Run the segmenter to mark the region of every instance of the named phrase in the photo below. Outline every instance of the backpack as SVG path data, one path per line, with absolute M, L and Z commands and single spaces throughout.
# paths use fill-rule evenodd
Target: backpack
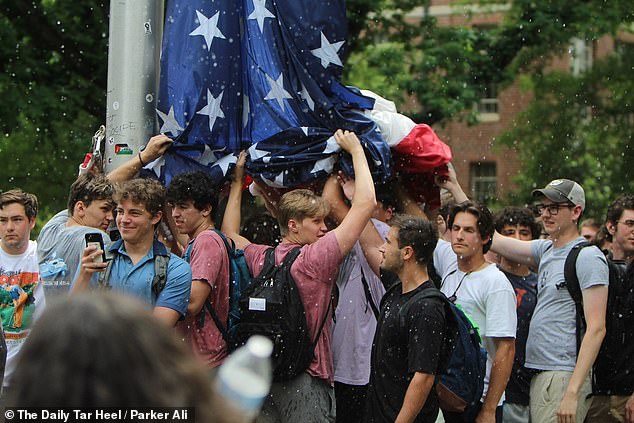
M 575 304 L 576 318 L 576 336 L 577 354 L 578 354 L 586 328 L 585 313 L 584 315 L 582 292 L 576 270 L 576 263 L 581 250 L 586 247 L 595 245 L 587 241 L 582 241 L 575 245 L 571 250 L 566 258 L 564 266 L 564 278 L 566 285 L 568 291 Z M 614 300 L 612 297 L 614 289 L 610 290 L 610 286 L 616 283 L 621 271 L 613 261 L 606 257 L 609 273 L 608 313 L 606 315 L 606 327 L 608 324 L 607 320 L 612 316 L 609 312 L 613 307 L 609 307 Z
M 439 369 L 435 383 L 435 387 L 440 407 L 444 411 L 470 414 L 480 402 L 483 393 L 486 370 L 487 352 L 481 345 L 481 340 L 478 330 L 464 312 L 457 306 L 450 302 L 444 294 L 437 289 L 427 289 L 411 299 L 402 307 L 400 317 L 400 326 L 404 328 L 408 307 L 413 303 L 414 299 L 435 298 L 441 300 L 445 307 L 445 313 L 449 337 L 446 336 L 446 347 L 441 355 Z
M 158 241 L 155 240 L 152 247 L 154 251 L 154 275 L 151 286 L 152 294 L 155 303 L 160 294 L 165 287 L 167 279 L 167 270 L 170 257 L 170 253 L 164 245 Z M 115 258 L 118 254 L 118 248 L 112 248 L 111 251 L 113 255 L 112 259 L 107 261 L 107 266 L 105 270 L 99 274 L 98 281 L 98 287 L 102 289 L 111 289 L 112 287 L 109 281 L 113 263 Z
M 290 272 L 291 266 L 302 250 L 296 247 L 288 253 L 280 265 L 275 266 L 275 249 L 271 248 L 266 251 L 264 266 L 261 272 L 244 291 L 240 299 L 239 304 L 241 318 L 236 327 L 232 348 L 234 349 L 245 344 L 249 337 L 256 334 L 268 337 L 274 344 L 272 356 L 273 380 L 277 382 L 289 380 L 300 374 L 308 368 L 314 357 L 314 350 L 330 311 L 331 303 L 329 302 L 328 309 L 314 340 L 310 338 L 305 311 L 297 286 Z
M 250 285 L 252 279 L 247 265 L 243 250 L 237 249 L 233 240 L 226 238 L 223 233 L 216 229 L 209 229 L 219 235 L 223 242 L 229 258 L 229 309 L 227 321 L 223 324 L 208 298 L 205 301 L 205 306 L 226 343 L 229 347 L 236 326 L 240 319 L 239 300 L 246 287 Z M 190 243 L 182 257 L 189 263 L 191 258 L 191 250 L 194 243 Z M 200 313 L 199 325 L 202 329 L 205 323 L 205 313 Z

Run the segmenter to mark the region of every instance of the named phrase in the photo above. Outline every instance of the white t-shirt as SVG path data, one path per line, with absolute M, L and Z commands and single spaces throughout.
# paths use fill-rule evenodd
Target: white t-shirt
M 45 301 L 43 289 L 39 276 L 37 252 L 36 251 L 37 245 L 35 241 L 29 241 L 29 245 L 25 253 L 18 255 L 7 254 L 0 246 L 0 284 L 2 303 L 0 314 L 7 344 L 7 356 L 5 368 L 4 386 L 10 386 L 12 375 L 15 369 L 16 361 L 19 351 L 30 332 L 33 322 L 42 311 L 45 306 Z
M 442 280 L 441 290 L 448 298 L 455 294 L 457 298 L 455 304 L 459 306 L 478 328 L 484 346 L 487 351 L 487 369 L 484 383 L 483 400 L 487 393 L 491 370 L 496 351 L 493 338 L 515 338 L 517 323 L 516 298 L 513 287 L 504 274 L 494 265 L 489 265 L 479 271 L 466 273 L 459 270 L 457 266 L 457 258 L 451 247 L 450 243 L 440 239 L 434 253 L 434 264 Z M 504 402 L 503 394 L 499 406 Z

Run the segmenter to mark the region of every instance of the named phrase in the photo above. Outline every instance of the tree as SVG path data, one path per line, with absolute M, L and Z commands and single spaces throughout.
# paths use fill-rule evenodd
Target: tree
M 90 147 L 91 137 L 105 118 L 105 99 L 107 68 L 107 3 L 90 0 L 76 2 L 45 0 L 28 2 L 0 0 L 0 68 L 0 95 L 3 100 L 0 104 L 0 125 L 3 135 L 0 141 L 0 179 L 8 182 L 3 189 L 17 186 L 37 194 L 45 215 L 62 207 L 65 203 L 69 186 L 77 176 L 77 167 Z
M 631 165 L 634 161 L 634 103 L 630 94 L 634 92 L 634 79 L 631 71 L 634 67 L 634 55 L 632 51 L 622 51 L 596 63 L 589 71 L 579 76 L 558 72 L 536 75 L 529 83 L 536 98 L 525 111 L 518 116 L 519 125 L 509 131 L 500 139 L 501 143 L 514 149 L 519 155 L 522 165 L 522 173 L 517 179 L 519 189 L 517 194 L 520 201 L 530 201 L 530 192 L 536 187 L 544 187 L 554 175 L 578 181 L 585 188 L 587 204 L 586 215 L 601 219 L 605 217 L 606 206 L 619 194 L 634 191 L 634 170 Z

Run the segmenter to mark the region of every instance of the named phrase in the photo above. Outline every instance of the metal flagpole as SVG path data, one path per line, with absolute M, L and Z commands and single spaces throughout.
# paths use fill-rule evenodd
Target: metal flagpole
M 104 153 L 104 169 L 106 173 L 116 168 L 137 153 L 158 130 L 156 115 L 156 105 L 159 76 L 159 65 L 164 17 L 164 0 L 111 0 L 110 6 L 107 96 L 106 135 Z

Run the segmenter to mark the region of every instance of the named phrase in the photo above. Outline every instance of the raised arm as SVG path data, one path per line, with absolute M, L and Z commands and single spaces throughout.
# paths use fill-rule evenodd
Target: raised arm
M 353 132 L 338 130 L 334 135 L 336 141 L 342 149 L 349 153 L 352 157 L 353 165 L 355 176 L 355 190 L 350 210 L 340 224 L 334 231 L 342 254 L 344 255 L 348 253 L 358 239 L 369 220 L 376 206 L 376 202 L 373 182 L 365 154 L 358 138 Z
M 441 188 L 443 188 L 450 192 L 454 199 L 457 204 L 468 201 L 468 197 L 464 192 L 457 179 L 457 175 L 455 169 L 451 163 L 448 164 L 449 173 L 447 178 L 442 178 L 438 176 L 435 177 L 435 183 Z
M 531 248 L 531 241 L 524 241 L 509 237 L 504 236 L 495 231 L 491 248 L 492 252 L 499 254 L 508 259 L 517 263 L 521 263 L 533 267 L 537 264 L 533 258 Z
M 228 237 L 232 239 L 236 245 L 236 248 L 243 249 L 252 242 L 240 235 L 241 211 L 242 191 L 244 180 L 244 167 L 246 160 L 246 154 L 243 150 L 240 154 L 235 167 L 233 180 L 231 184 L 230 191 L 222 223 L 221 231 Z
M 173 142 L 174 141 L 162 133 L 151 138 L 144 149 L 125 163 L 109 173 L 107 176 L 112 182 L 122 182 L 132 179 L 144 166 L 162 156 Z
M 354 180 L 340 173 L 339 176 L 332 175 L 327 181 L 322 192 L 322 196 L 330 203 L 331 207 L 330 215 L 339 225 L 343 220 L 351 208 L 345 202 L 344 197 L 354 198 Z M 359 239 L 360 244 L 367 261 L 374 273 L 379 276 L 380 269 L 379 269 L 382 258 L 379 248 L 384 242 L 371 220 L 366 225 Z

